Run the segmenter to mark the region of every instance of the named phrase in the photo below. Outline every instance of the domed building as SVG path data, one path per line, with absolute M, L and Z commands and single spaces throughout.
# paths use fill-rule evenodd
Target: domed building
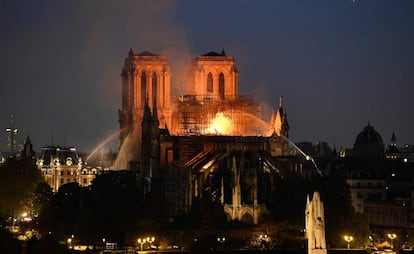
M 347 182 L 350 187 L 352 202 L 353 207 L 357 213 L 363 213 L 366 208 L 367 202 L 377 202 L 384 201 L 386 197 L 385 188 L 385 157 L 383 140 L 380 134 L 369 123 L 357 136 L 354 144 L 352 156 L 349 167 L 349 174 Z
M 352 157 L 353 164 L 352 177 L 363 178 L 380 178 L 384 177 L 385 155 L 385 149 L 384 145 L 383 140 L 380 134 L 369 123 L 364 128 L 357 136 L 354 144 Z
M 354 158 L 367 159 L 371 159 L 377 157 L 383 158 L 385 154 L 384 151 L 384 145 L 383 140 L 380 134 L 369 124 L 358 134 L 354 144 L 353 153 Z

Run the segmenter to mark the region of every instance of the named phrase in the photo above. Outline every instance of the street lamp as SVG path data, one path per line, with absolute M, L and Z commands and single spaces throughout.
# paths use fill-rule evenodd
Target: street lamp
M 143 248 L 143 244 L 147 243 L 146 242 L 146 239 L 142 239 L 140 238 L 137 240 L 140 245 L 140 249 L 142 252 Z
M 155 237 L 147 237 L 147 239 L 146 239 L 150 246 L 150 249 L 152 244 L 155 240 Z
M 70 238 L 67 239 L 67 243 L 69 248 L 73 248 L 73 243 L 74 237 L 73 233 Z
M 258 238 L 259 238 L 260 243 L 260 247 L 262 248 L 269 247 L 268 243 L 269 243 L 270 240 L 268 235 L 266 234 L 260 234 Z
M 71 248 L 72 246 L 72 238 L 68 238 L 67 240 L 68 248 Z
M 346 235 L 345 234 L 344 239 L 347 243 L 347 249 L 350 249 L 350 242 L 353 241 L 353 237 L 351 236 Z
M 393 234 L 389 234 L 387 235 L 391 242 L 391 243 L 390 246 L 391 244 L 391 249 L 395 248 L 393 246 L 393 240 L 398 236 L 396 234 L 392 233 Z

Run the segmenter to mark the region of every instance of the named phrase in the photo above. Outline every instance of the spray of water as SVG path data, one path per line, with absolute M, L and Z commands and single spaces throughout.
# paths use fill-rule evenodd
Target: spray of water
M 109 136 L 96 147 L 89 155 L 86 159 L 86 162 L 91 158 L 99 151 L 101 150 L 103 146 L 104 146 L 110 141 L 114 138 L 118 136 L 121 130 L 117 130 Z
M 141 149 L 141 137 L 137 132 L 133 132 L 129 134 L 128 134 L 124 140 L 124 141 L 121 146 L 116 159 L 112 167 L 113 170 L 116 170 L 127 169 L 130 161 L 133 161 L 140 157 Z
M 305 153 L 293 142 L 282 134 L 280 136 L 285 140 L 288 142 L 298 151 L 307 159 L 305 160 L 310 160 L 312 162 L 320 176 L 322 176 L 323 175 L 321 171 L 317 165 L 314 159 L 310 156 Z

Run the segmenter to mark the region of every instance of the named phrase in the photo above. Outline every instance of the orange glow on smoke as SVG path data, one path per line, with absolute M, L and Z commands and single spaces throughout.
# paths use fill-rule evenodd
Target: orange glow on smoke
M 208 132 L 212 134 L 225 135 L 231 135 L 232 133 L 232 119 L 226 116 L 222 112 L 218 112 L 215 116 L 210 122 L 210 126 L 209 127 Z

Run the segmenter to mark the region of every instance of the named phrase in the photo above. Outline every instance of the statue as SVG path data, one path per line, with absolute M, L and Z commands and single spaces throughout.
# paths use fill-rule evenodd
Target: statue
M 307 202 L 305 212 L 306 234 L 308 241 L 308 254 L 326 254 L 327 252 L 326 248 L 325 233 L 324 212 L 324 208 L 318 192 L 314 192 L 312 200 L 309 199 L 309 194 L 307 197 Z

